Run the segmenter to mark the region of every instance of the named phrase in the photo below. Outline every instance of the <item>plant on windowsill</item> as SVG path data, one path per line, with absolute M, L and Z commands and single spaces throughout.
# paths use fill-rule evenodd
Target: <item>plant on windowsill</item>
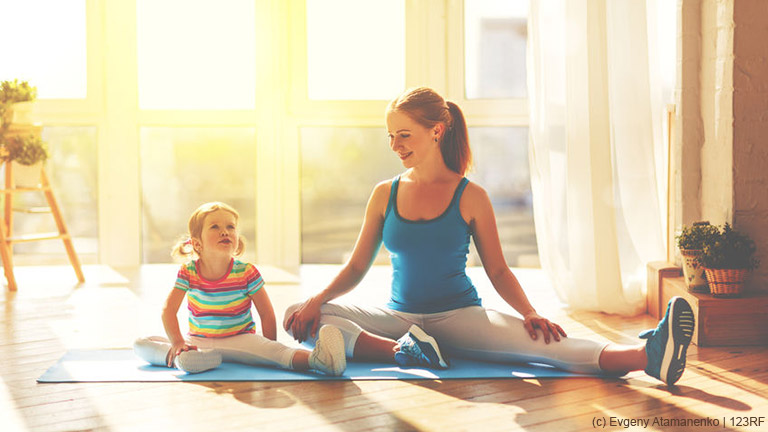
M 759 266 L 759 261 L 755 256 L 756 248 L 753 240 L 748 236 L 733 229 L 729 223 L 725 223 L 716 236 L 711 239 L 704 246 L 702 254 L 698 258 L 699 263 L 704 267 L 710 291 L 714 296 L 723 297 L 737 297 L 742 294 L 745 280 L 751 270 Z
M 19 82 L 16 78 L 12 81 L 3 81 L 0 85 L 0 120 L 2 120 L 2 131 L 5 132 L 11 123 L 29 123 L 29 113 L 36 98 L 37 94 L 37 89 L 26 81 Z
M 683 226 L 682 232 L 676 237 L 678 247 L 683 260 L 683 270 L 684 278 L 688 291 L 695 292 L 709 292 L 705 275 L 704 268 L 698 263 L 698 258 L 703 252 L 704 246 L 707 244 L 719 234 L 718 228 L 709 224 L 707 221 L 694 222 L 691 226 Z

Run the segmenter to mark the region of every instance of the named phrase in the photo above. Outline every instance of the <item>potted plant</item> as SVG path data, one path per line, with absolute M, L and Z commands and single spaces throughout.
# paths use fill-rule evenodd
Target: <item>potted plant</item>
M 738 297 L 743 291 L 744 282 L 749 272 L 760 264 L 755 256 L 756 248 L 754 242 L 748 236 L 733 229 L 728 222 L 723 227 L 713 239 L 705 245 L 703 251 L 698 260 L 705 270 L 711 293 L 716 296 L 723 297 Z
M 691 227 L 683 226 L 682 232 L 676 237 L 678 247 L 683 260 L 683 273 L 687 288 L 690 292 L 709 292 L 703 266 L 699 264 L 698 259 L 703 252 L 704 247 L 718 235 L 719 231 L 717 227 L 710 225 L 708 221 L 694 222 Z
M 2 143 L 0 143 L 0 159 L 7 162 L 15 162 L 13 172 L 14 178 L 14 182 L 17 187 L 33 187 L 38 185 L 41 179 L 40 175 L 43 163 L 48 159 L 49 155 L 47 145 L 39 136 L 31 135 L 15 135 L 4 137 Z
M 0 119 L 2 119 L 2 128 L 4 132 L 11 123 L 31 123 L 29 117 L 32 107 L 32 102 L 36 99 L 37 93 L 36 87 L 30 86 L 27 81 L 19 82 L 16 78 L 12 81 L 3 81 L 0 85 Z
M 48 148 L 41 138 L 41 127 L 32 124 L 31 115 L 32 107 L 37 95 L 37 87 L 30 86 L 28 82 L 15 79 L 11 81 L 1 81 L 0 86 L 0 160 L 7 162 L 15 162 L 13 172 L 16 186 L 33 187 L 39 184 L 42 164 L 48 157 Z M 9 163 L 6 168 L 11 168 Z

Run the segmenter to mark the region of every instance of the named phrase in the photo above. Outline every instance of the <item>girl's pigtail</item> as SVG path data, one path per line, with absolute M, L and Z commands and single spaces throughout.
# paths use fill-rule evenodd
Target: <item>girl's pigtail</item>
M 236 257 L 240 257 L 245 251 L 246 243 L 245 237 L 243 235 L 239 235 L 238 238 L 238 242 L 237 247 L 234 253 L 235 258 Z
M 197 258 L 197 254 L 193 246 L 192 241 L 190 237 L 186 237 L 181 239 L 176 243 L 172 249 L 171 254 L 172 257 L 178 260 L 187 260 L 191 257 L 193 259 Z

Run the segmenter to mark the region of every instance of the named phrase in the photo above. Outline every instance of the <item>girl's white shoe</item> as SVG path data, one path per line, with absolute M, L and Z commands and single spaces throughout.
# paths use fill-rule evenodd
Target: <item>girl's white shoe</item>
M 346 355 L 343 337 L 339 329 L 333 326 L 325 325 L 320 328 L 316 345 L 309 357 L 309 365 L 311 369 L 317 370 L 331 376 L 341 376 L 346 368 Z
M 179 369 L 188 373 L 200 373 L 217 367 L 221 364 L 222 360 L 221 354 L 214 350 L 190 350 L 181 352 L 174 360 L 174 365 Z

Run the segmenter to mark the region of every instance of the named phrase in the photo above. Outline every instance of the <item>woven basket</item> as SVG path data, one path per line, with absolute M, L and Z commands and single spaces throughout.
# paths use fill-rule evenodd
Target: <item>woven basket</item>
M 714 269 L 706 268 L 705 271 L 711 294 L 718 297 L 737 297 L 742 294 L 745 280 L 749 272 L 749 269 Z

